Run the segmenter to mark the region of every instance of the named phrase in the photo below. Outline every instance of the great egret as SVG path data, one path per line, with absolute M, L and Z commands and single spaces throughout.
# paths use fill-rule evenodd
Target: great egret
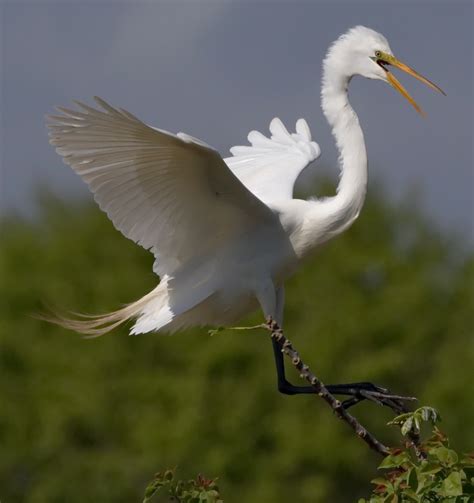
M 130 319 L 136 320 L 130 334 L 158 331 L 173 332 L 194 325 L 228 326 L 260 305 L 264 315 L 273 319 L 281 326 L 283 321 L 284 281 L 321 245 L 347 229 L 357 218 L 365 200 L 367 181 L 367 156 L 362 129 L 348 99 L 348 84 L 354 75 L 388 82 L 421 113 L 421 109 L 389 70 L 389 66 L 399 68 L 441 93 L 440 88 L 397 59 L 384 36 L 369 28 L 357 25 L 331 44 L 323 63 L 322 110 L 332 129 L 340 155 L 341 174 L 337 194 L 331 198 L 303 200 L 293 198 L 293 185 L 303 169 L 320 155 L 320 148 L 311 138 L 309 127 L 303 118 L 296 121 L 296 133 L 289 133 L 281 121 L 275 117 L 270 124 L 270 139 L 255 130 L 248 134 L 250 145 L 231 148 L 232 157 L 224 159 L 209 145 L 184 133 L 173 134 L 147 125 L 125 110 L 115 108 L 95 97 L 101 111 L 76 101 L 80 111 L 57 107 L 64 115 L 50 116 L 51 142 L 67 164 L 87 183 L 97 202 L 119 231 L 155 255 L 154 272 L 162 278 L 157 287 L 140 299 L 119 310 L 104 315 L 74 319 L 59 317 L 53 320 L 63 326 L 92 336 L 101 335 Z M 314 392 L 312 388 L 292 386 L 285 378 L 281 351 L 274 346 L 280 391 L 288 394 Z M 353 388 L 375 390 L 369 382 L 353 385 L 328 385 L 329 392 L 351 394 Z

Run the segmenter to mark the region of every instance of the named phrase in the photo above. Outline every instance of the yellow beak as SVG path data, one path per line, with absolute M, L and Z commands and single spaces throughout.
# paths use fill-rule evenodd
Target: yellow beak
M 381 57 L 377 58 L 377 62 L 383 67 L 386 72 L 388 81 L 408 102 L 422 115 L 424 115 L 424 113 L 420 107 L 411 96 L 408 92 L 389 70 L 383 65 L 391 65 L 409 74 L 441 94 L 446 95 L 446 93 L 438 86 L 423 76 L 407 65 L 403 63 L 393 56 L 382 52 Z

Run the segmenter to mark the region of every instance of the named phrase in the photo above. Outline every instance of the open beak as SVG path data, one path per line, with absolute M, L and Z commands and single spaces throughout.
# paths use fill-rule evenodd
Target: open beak
M 441 94 L 446 95 L 446 94 L 442 89 L 407 65 L 403 63 L 393 56 L 385 53 L 382 53 L 380 57 L 375 60 L 386 72 L 388 82 L 416 109 L 419 114 L 424 115 L 424 113 L 420 107 L 411 96 L 408 92 L 389 70 L 388 70 L 386 66 L 393 66 L 409 74 Z

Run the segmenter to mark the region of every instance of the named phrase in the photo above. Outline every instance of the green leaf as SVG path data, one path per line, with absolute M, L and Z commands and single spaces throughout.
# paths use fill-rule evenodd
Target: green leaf
M 422 420 L 426 422 L 430 421 L 434 424 L 439 421 L 441 421 L 441 418 L 438 411 L 434 408 L 432 407 L 424 406 L 420 408 L 414 413 L 416 413 L 420 415 Z
M 454 450 L 446 448 L 445 446 L 434 449 L 433 453 L 441 463 L 447 466 L 452 466 L 458 462 L 458 456 Z
M 420 496 L 415 493 L 412 489 L 408 488 L 403 491 L 403 496 L 407 496 L 411 498 L 413 501 L 417 502 L 421 502 Z M 404 499 L 403 501 L 405 501 Z
M 404 436 L 406 435 L 412 430 L 414 418 L 415 417 L 411 416 L 405 421 L 401 428 L 401 432 Z
M 396 417 L 387 423 L 387 425 L 400 425 L 404 423 L 408 418 L 412 416 L 412 413 L 404 413 Z
M 410 489 L 414 491 L 416 491 L 418 487 L 418 480 L 417 469 L 415 468 L 411 468 L 408 474 L 407 481 Z
M 447 478 L 443 480 L 442 485 L 442 491 L 440 492 L 442 496 L 450 497 L 461 496 L 463 493 L 462 482 L 460 473 L 454 470 Z
M 419 418 L 418 416 L 414 416 L 415 430 L 418 434 L 420 431 L 420 423 Z
M 154 495 L 164 484 L 162 480 L 156 479 L 149 483 L 145 491 L 143 503 L 148 503 L 150 500 Z
M 429 462 L 425 462 L 421 467 L 420 469 L 420 473 L 425 474 L 433 474 L 437 473 L 442 470 L 441 466 L 437 464 Z
M 431 416 L 430 411 L 428 407 L 422 407 L 421 410 L 421 416 L 423 420 L 423 421 L 427 422 L 429 421 Z
M 403 466 L 401 465 L 406 462 L 409 461 L 409 457 L 408 453 L 404 452 L 398 453 L 400 454 L 386 456 L 379 466 L 379 469 L 384 468 L 391 468 Z

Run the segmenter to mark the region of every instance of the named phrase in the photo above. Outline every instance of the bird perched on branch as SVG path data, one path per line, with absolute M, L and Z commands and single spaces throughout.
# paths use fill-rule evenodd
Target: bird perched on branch
M 348 99 L 348 85 L 354 75 L 387 82 L 404 96 L 419 113 L 420 108 L 390 71 L 394 67 L 406 72 L 441 93 L 440 88 L 394 57 L 385 37 L 370 28 L 356 26 L 332 43 L 324 60 L 321 97 L 322 110 L 332 129 L 340 156 L 340 180 L 335 197 L 305 200 L 293 198 L 293 186 L 300 173 L 320 155 L 320 147 L 313 140 L 305 119 L 298 120 L 291 134 L 277 117 L 271 121 L 269 138 L 257 131 L 249 132 L 249 145 L 232 147 L 232 156 L 224 159 L 209 145 L 184 133 L 173 134 L 147 125 L 125 110 L 113 107 L 96 97 L 97 109 L 76 101 L 79 109 L 58 108 L 63 115 L 50 115 L 50 141 L 64 160 L 88 185 L 100 207 L 124 235 L 155 255 L 154 272 L 162 278 L 157 287 L 138 300 L 116 311 L 103 315 L 73 319 L 60 316 L 52 320 L 63 326 L 91 336 L 102 335 L 128 320 L 134 320 L 130 333 L 171 332 L 195 325 L 229 326 L 259 306 L 264 314 L 282 325 L 284 302 L 284 283 L 298 268 L 304 259 L 324 243 L 346 230 L 357 218 L 364 202 L 367 184 L 367 156 L 362 129 Z M 285 378 L 281 352 L 275 348 L 279 390 L 288 394 L 311 392 L 305 387 L 292 386 Z M 348 385 L 334 385 L 333 391 L 343 393 Z

